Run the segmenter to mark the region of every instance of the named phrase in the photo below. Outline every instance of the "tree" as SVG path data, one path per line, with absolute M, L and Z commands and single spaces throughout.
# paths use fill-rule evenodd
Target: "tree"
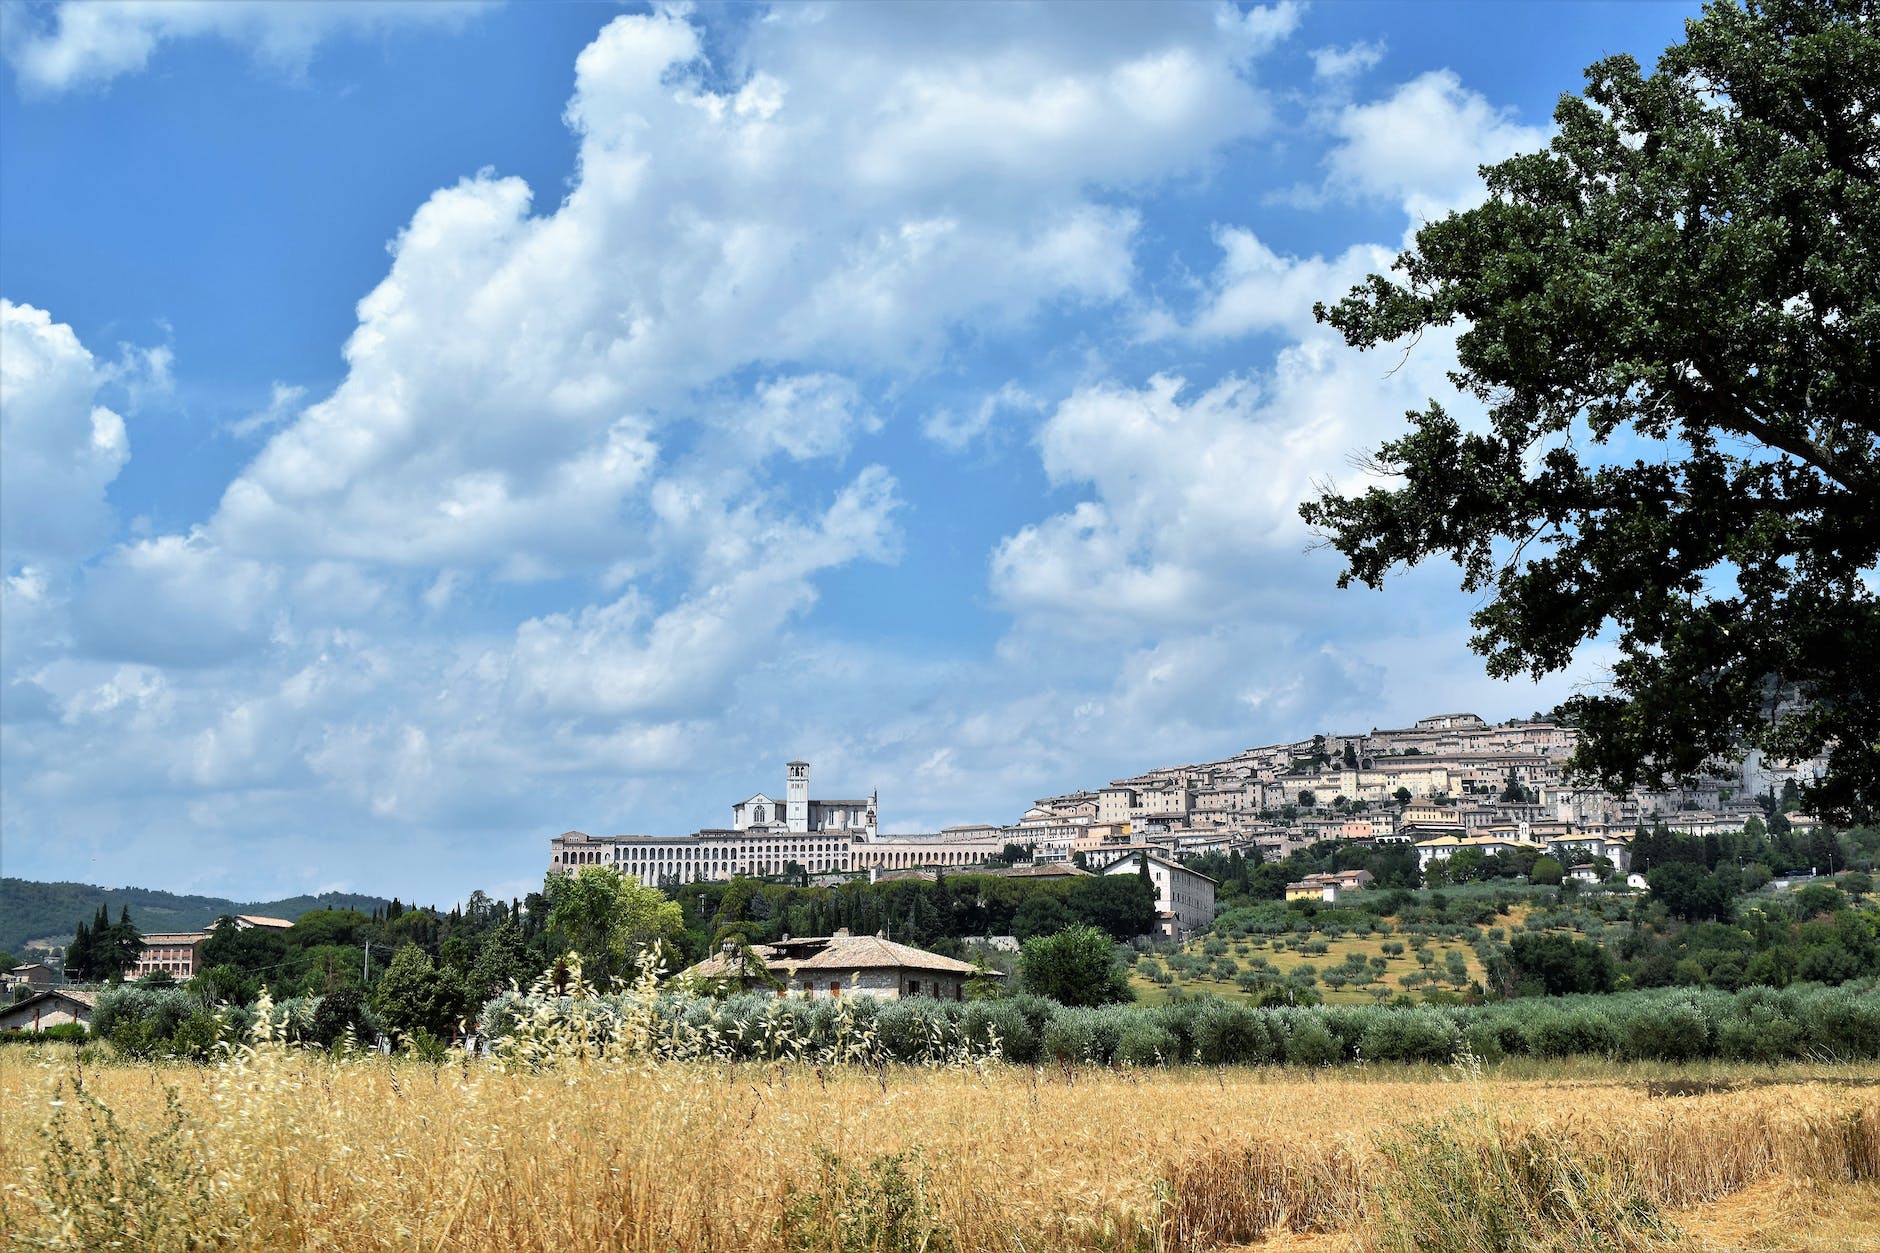
M 1611 990 L 1613 975 L 1611 960 L 1603 948 L 1593 942 L 1575 939 L 1559 932 L 1518 934 L 1511 942 L 1510 955 L 1515 983 L 1523 994 L 1562 995 L 1605 992 Z
M 550 927 L 560 929 L 583 958 L 585 975 L 598 982 L 632 973 L 643 952 L 657 944 L 669 958 L 682 952 L 685 929 L 682 909 L 656 888 L 646 887 L 610 866 L 583 866 L 571 874 L 550 875 L 547 885 Z
M 1542 855 L 1535 859 L 1530 877 L 1532 882 L 1538 885 L 1560 885 L 1564 876 L 1564 867 L 1558 859 L 1548 855 Z
M 1074 924 L 1075 918 L 1061 898 L 1055 894 L 1039 893 L 1028 898 L 1016 911 L 1012 921 L 1013 935 L 1022 941 L 1035 936 L 1052 934 Z
M 1399 806 L 1408 806 L 1414 797 L 1407 787 L 1400 786 L 1392 793 L 1393 799 L 1397 802 Z
M 1652 869 L 1646 876 L 1654 900 L 1662 902 L 1672 914 L 1687 921 L 1723 920 L 1730 917 L 1734 894 L 1715 872 L 1706 871 L 1702 866 L 1684 862 L 1672 862 Z M 1733 866 L 1729 873 L 1737 876 Z
M 1021 980 L 1025 990 L 1069 1006 L 1094 1006 L 1133 999 L 1125 968 L 1111 939 L 1095 927 L 1077 924 L 1049 936 L 1036 937 L 1025 942 L 1020 955 Z
M 442 1039 L 449 1039 L 468 1008 L 461 988 L 443 972 L 437 969 L 431 957 L 414 943 L 408 943 L 399 948 L 373 990 L 373 1002 L 387 1031 L 398 1034 L 415 1035 L 421 1031 Z
M 1156 893 L 1154 887 L 1144 876 L 1131 874 L 1102 874 L 1074 880 L 1066 903 L 1077 920 L 1100 929 L 1116 941 L 1123 942 L 1149 933 L 1154 929 L 1156 913 Z
M 1424 226 L 1395 264 L 1399 282 L 1375 275 L 1319 315 L 1360 350 L 1458 324 L 1456 385 L 1486 407 L 1486 423 L 1467 427 L 1434 401 L 1372 458 L 1373 468 L 1402 482 L 1347 496 L 1328 490 L 1300 512 L 1348 561 L 1339 583 L 1378 586 L 1394 567 L 1446 555 L 1461 567 L 1463 588 L 1486 598 L 1472 619 L 1475 647 L 1496 677 L 1562 671 L 1582 644 L 1610 631 L 1619 653 L 1607 689 L 1573 696 L 1564 711 L 1582 732 L 1571 766 L 1611 790 L 1684 781 L 1750 747 L 1781 761 L 1826 754 L 1826 773 L 1805 789 L 1808 807 L 1833 821 L 1866 821 L 1880 810 L 1880 598 L 1861 575 L 1880 559 L 1880 23 L 1872 0 L 1713 0 L 1646 77 L 1630 56 L 1612 56 L 1588 68 L 1584 97 L 1562 96 L 1550 147 L 1484 168 L 1488 202 Z

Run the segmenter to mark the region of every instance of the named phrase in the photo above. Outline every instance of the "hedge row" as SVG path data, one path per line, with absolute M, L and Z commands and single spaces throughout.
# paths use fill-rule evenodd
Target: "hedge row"
M 1331 1006 L 1261 1009 L 1209 998 L 1153 1007 L 1123 1005 L 1075 1010 L 1032 995 L 962 1003 L 917 999 L 880 1002 L 861 996 L 838 1003 L 745 994 L 722 1000 L 665 994 L 651 1005 L 659 1039 L 691 1042 L 686 1050 L 748 1059 L 855 1051 L 910 1063 L 937 1060 L 966 1047 L 987 1050 L 996 1038 L 999 1055 L 1013 1063 L 1333 1065 L 1363 1060 L 1446 1063 L 1465 1053 L 1490 1061 L 1509 1056 L 1552 1058 L 1580 1056 L 1627 1060 L 1848 1060 L 1880 1058 L 1880 979 L 1829 987 L 1802 984 L 1728 992 L 1691 989 L 1661 989 L 1596 996 L 1521 999 L 1478 1006 Z M 548 1006 L 508 992 L 486 1005 L 481 1022 L 492 1041 L 511 1033 L 520 1017 L 544 1008 L 604 1022 L 646 1009 L 608 997 Z

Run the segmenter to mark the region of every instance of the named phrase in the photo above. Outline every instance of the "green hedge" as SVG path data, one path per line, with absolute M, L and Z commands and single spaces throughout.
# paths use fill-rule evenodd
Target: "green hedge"
M 1034 996 L 962 1003 L 917 999 L 883 1002 L 856 996 L 837 1004 L 745 994 L 719 1000 L 668 994 L 655 1001 L 654 1012 L 677 1032 L 711 1036 L 717 1055 L 758 1058 L 832 1047 L 843 1033 L 871 1036 L 877 1055 L 908 1062 L 933 1061 L 963 1046 L 986 1050 L 996 1038 L 1000 1057 L 1012 1063 L 1331 1065 L 1354 1061 L 1446 1063 L 1465 1053 L 1490 1061 L 1516 1056 L 1684 1062 L 1711 1059 L 1755 1061 L 1880 1059 L 1880 978 L 1831 987 L 1804 984 L 1743 990 L 1658 989 L 1593 996 L 1523 998 L 1477 1006 L 1327 1006 L 1260 1009 L 1206 997 L 1167 1005 L 1070 1009 Z M 531 1003 L 507 992 L 485 1006 L 481 1023 L 491 1039 L 501 1040 Z M 558 1009 L 605 1019 L 622 1012 L 622 1002 L 604 996 Z

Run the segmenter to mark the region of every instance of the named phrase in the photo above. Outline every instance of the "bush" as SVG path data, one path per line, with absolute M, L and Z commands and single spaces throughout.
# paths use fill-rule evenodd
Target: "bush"
M 1433 1009 L 1378 1009 L 1370 1025 L 1361 1036 L 1361 1054 L 1366 1060 L 1447 1063 L 1456 1055 L 1461 1042 L 1461 1034 L 1456 1024 Z
M 1537 1013 L 1523 1025 L 1526 1042 L 1525 1052 L 1535 1056 L 1555 1059 L 1578 1055 L 1611 1057 L 1619 1052 L 1619 1033 L 1606 1008 L 1577 1007 L 1570 1009 L 1548 1009 Z
M 1670 1001 L 1642 1006 L 1631 1014 L 1624 1024 L 1625 1056 L 1640 1060 L 1669 1061 L 1689 1061 L 1709 1056 L 1711 1048 L 1710 1029 L 1704 1015 L 1689 1001 Z
M 1123 1064 L 1134 1066 L 1146 1066 L 1171 1063 L 1180 1059 L 1176 1055 L 1174 1037 L 1158 1023 L 1137 1017 L 1123 1027 L 1115 1058 Z
M 1085 1016 L 1066 1009 L 1053 1017 L 1045 1026 L 1041 1034 L 1042 1051 L 1045 1058 L 1064 1064 L 1088 1060 L 1090 1055 L 1091 1037 L 1090 1023 Z
M 1274 1040 L 1267 1030 L 1261 1014 L 1243 1005 L 1217 1001 L 1204 1005 L 1195 1020 L 1195 1042 L 1198 1059 L 1204 1064 L 1216 1065 L 1270 1062 L 1275 1056 Z
M 1289 1064 L 1308 1066 L 1323 1066 L 1335 1064 L 1344 1060 L 1343 1050 L 1318 1016 L 1308 1011 L 1291 1014 L 1285 1021 L 1284 1057 Z

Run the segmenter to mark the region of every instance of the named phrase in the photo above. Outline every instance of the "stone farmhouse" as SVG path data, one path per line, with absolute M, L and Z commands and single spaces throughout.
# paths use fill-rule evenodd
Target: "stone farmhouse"
M 75 1022 L 89 1026 L 96 996 L 96 992 L 74 989 L 51 989 L 35 992 L 23 999 L 0 1008 L 0 1030 L 41 1031 L 51 1027 Z
M 791 938 L 750 946 L 749 952 L 762 963 L 762 970 L 754 969 L 736 944 L 728 942 L 720 952 L 682 972 L 681 978 L 735 981 L 744 991 L 769 987 L 774 980 L 776 996 L 831 1000 L 845 995 L 866 995 L 885 1000 L 919 996 L 956 1001 L 963 999 L 967 979 L 983 972 L 971 964 L 888 940 L 885 934 L 854 936 L 844 927 L 830 936 Z

